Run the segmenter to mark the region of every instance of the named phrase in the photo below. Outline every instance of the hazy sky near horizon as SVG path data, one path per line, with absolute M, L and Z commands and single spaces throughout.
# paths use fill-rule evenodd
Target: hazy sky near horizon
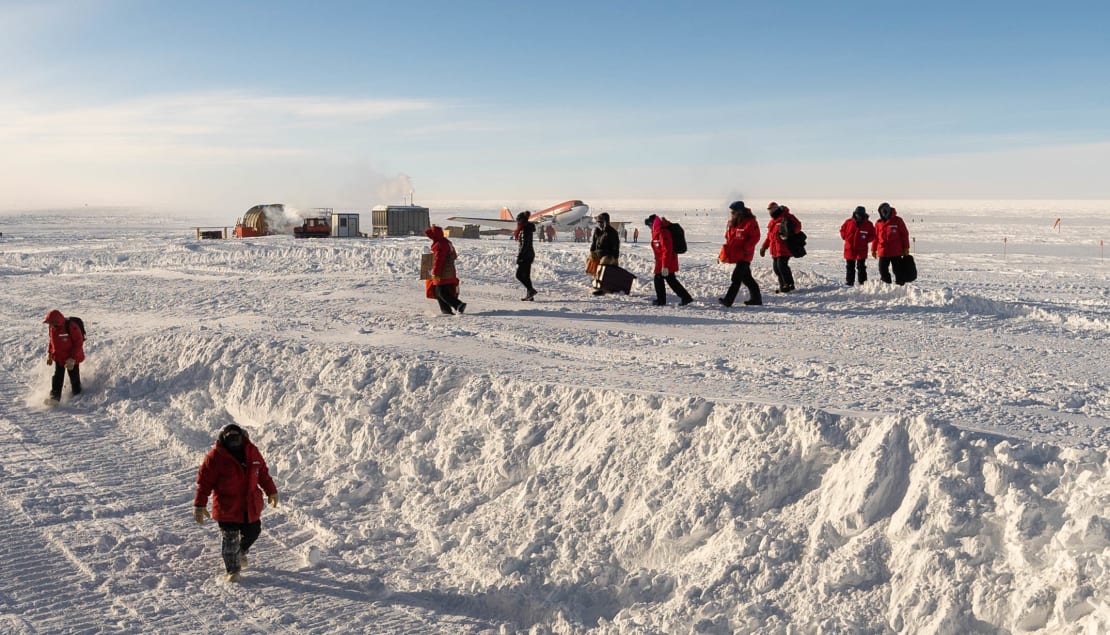
M 300 207 L 366 208 L 414 193 L 417 200 L 557 201 L 569 198 L 701 199 L 818 197 L 921 198 L 1110 198 L 1110 40 L 1104 32 L 1110 5 L 1102 2 L 560 2 L 206 2 L 152 2 L 144 0 L 0 0 L 0 145 L 0 178 L 5 208 L 90 204 L 243 210 L 256 203 L 282 202 Z

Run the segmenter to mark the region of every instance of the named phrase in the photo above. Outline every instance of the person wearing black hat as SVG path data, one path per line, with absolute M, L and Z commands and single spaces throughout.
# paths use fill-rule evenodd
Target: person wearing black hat
M 601 266 L 619 265 L 620 238 L 617 232 L 610 224 L 610 216 L 606 211 L 595 216 L 596 227 L 592 236 L 590 251 L 590 257 L 597 261 L 599 273 Z M 603 295 L 607 292 L 602 287 L 599 280 L 595 278 L 593 295 Z
M 760 235 L 759 223 L 750 209 L 746 207 L 743 201 L 735 201 L 729 206 L 730 216 L 725 233 L 725 243 L 721 250 L 720 261 L 724 263 L 736 263 L 731 278 L 731 283 L 725 295 L 717 300 L 724 306 L 731 307 L 742 284 L 748 289 L 749 299 L 743 303 L 750 306 L 762 304 L 760 288 L 751 273 L 750 264 L 754 256 L 756 245 L 759 241 Z
M 250 440 L 245 430 L 236 424 L 228 424 L 221 429 L 215 443 L 205 457 L 198 471 L 193 506 L 194 520 L 201 525 L 207 517 L 217 521 L 222 535 L 221 553 L 225 566 L 227 582 L 239 582 L 242 568 L 247 567 L 247 553 L 261 533 L 261 514 L 264 506 L 263 493 L 271 507 L 278 507 L 278 492 L 259 449 Z M 213 495 L 212 512 L 207 509 L 209 495 Z
M 535 257 L 535 253 L 533 245 L 533 239 L 536 229 L 536 224 L 530 221 L 530 211 L 523 211 L 516 216 L 517 226 L 512 237 L 519 243 L 517 259 L 516 279 L 522 283 L 526 290 L 526 294 L 521 301 L 533 301 L 537 292 L 531 282 L 531 267 Z
M 768 222 L 767 234 L 759 252 L 762 258 L 770 250 L 773 263 L 773 270 L 779 282 L 779 286 L 775 293 L 789 293 L 795 289 L 795 282 L 789 263 L 790 258 L 794 255 L 788 244 L 789 234 L 796 234 L 801 231 L 801 223 L 790 211 L 787 206 L 771 202 L 768 206 L 768 213 L 772 219 Z
M 651 244 L 655 260 L 654 277 L 654 286 L 657 298 L 651 303 L 657 306 L 666 305 L 666 290 L 664 282 L 680 297 L 680 305 L 684 306 L 692 302 L 693 298 L 677 279 L 675 274 L 678 270 L 678 256 L 674 249 L 671 232 L 668 228 L 671 223 L 666 219 L 652 214 L 645 219 L 645 225 L 651 228 Z
M 849 219 L 844 222 L 840 229 L 840 235 L 844 241 L 844 257 L 846 261 L 846 286 L 852 286 L 857 278 L 861 285 L 865 283 L 867 279 L 866 261 L 868 252 L 868 245 L 875 241 L 876 235 L 875 229 L 864 207 L 857 206 Z
M 892 267 L 894 272 L 893 282 L 898 285 L 905 284 L 900 266 L 902 258 L 909 255 L 911 242 L 908 229 L 903 220 L 898 216 L 895 208 L 884 202 L 879 206 L 878 211 L 880 219 L 875 225 L 876 238 L 872 248 L 872 255 L 878 258 L 878 265 L 881 282 L 888 284 L 892 283 L 891 272 Z

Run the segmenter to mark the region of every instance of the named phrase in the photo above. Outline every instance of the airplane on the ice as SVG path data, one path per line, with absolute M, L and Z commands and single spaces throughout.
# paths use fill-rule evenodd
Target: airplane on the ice
M 552 225 L 559 227 L 571 227 L 587 216 L 589 209 L 588 205 L 579 200 L 568 200 L 551 207 L 531 213 L 530 220 L 541 226 Z M 487 226 L 499 229 L 515 229 L 517 224 L 515 216 L 508 208 L 503 207 L 500 212 L 500 218 L 452 216 L 446 220 L 457 221 Z

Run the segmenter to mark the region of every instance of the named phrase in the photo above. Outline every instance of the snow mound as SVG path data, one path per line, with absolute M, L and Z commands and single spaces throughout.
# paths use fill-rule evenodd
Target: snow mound
M 110 379 L 102 405 L 147 428 L 190 461 L 206 448 L 215 429 L 233 420 L 246 427 L 267 456 L 291 513 L 318 536 L 305 558 L 313 565 L 373 563 L 384 544 L 408 541 L 407 571 L 385 572 L 386 583 L 398 585 L 425 566 L 443 572 L 436 583 L 476 594 L 485 611 L 501 614 L 509 605 L 522 628 L 542 623 L 567 632 L 595 626 L 606 632 L 742 632 L 784 630 L 854 632 L 1100 631 L 1109 628 L 1110 465 L 1104 452 L 1015 442 L 935 424 L 927 417 L 837 415 L 817 408 L 676 397 L 529 381 L 504 375 L 475 373 L 418 355 L 228 335 L 172 333 L 120 341 L 101 353 L 99 372 Z M 271 373 L 241 362 L 265 354 Z M 158 390 L 145 378 L 161 374 Z

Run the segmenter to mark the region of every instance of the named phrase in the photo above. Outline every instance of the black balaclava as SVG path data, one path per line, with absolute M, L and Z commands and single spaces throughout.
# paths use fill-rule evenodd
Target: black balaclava
M 220 445 L 235 457 L 239 463 L 245 464 L 245 445 L 248 437 L 246 433 L 242 428 L 235 424 L 228 424 L 221 429 L 218 440 Z

